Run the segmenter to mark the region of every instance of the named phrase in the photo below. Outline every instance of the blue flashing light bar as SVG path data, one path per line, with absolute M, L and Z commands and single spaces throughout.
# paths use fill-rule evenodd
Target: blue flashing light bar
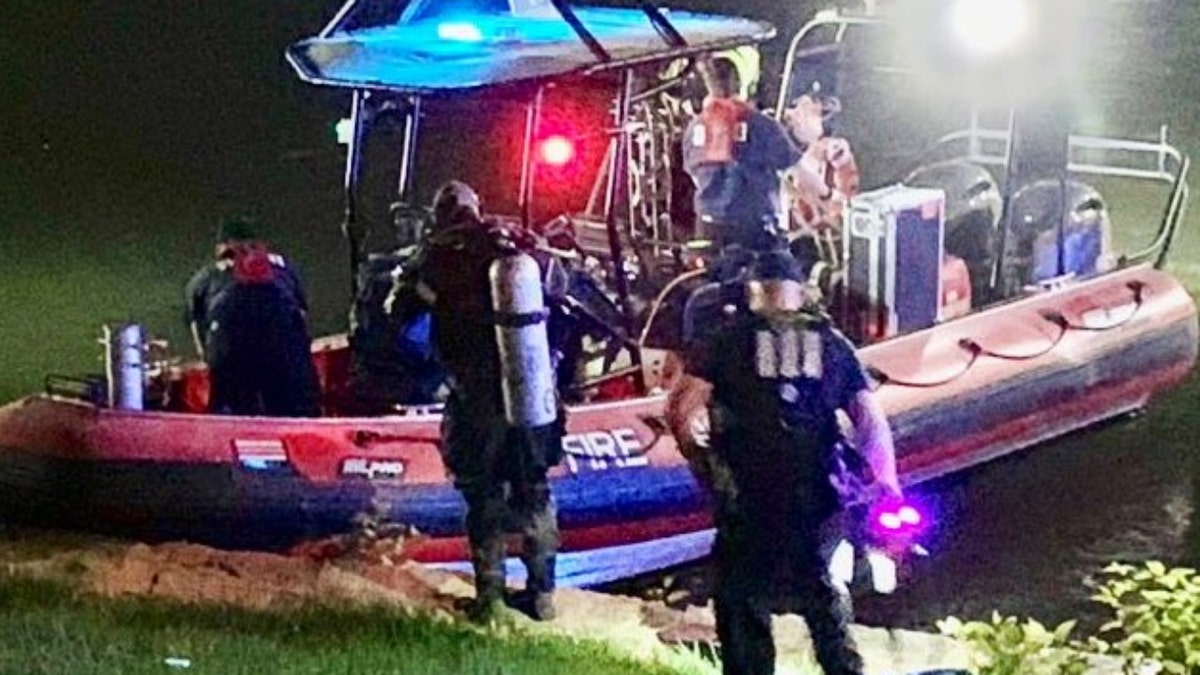
M 336 29 L 294 44 L 286 54 L 302 78 L 310 82 L 338 86 L 417 91 L 451 90 L 556 76 L 606 67 L 557 11 L 538 10 L 527 13 L 500 11 L 475 11 L 453 2 L 446 11 L 411 14 L 395 23 L 348 30 Z M 639 9 L 579 7 L 573 13 L 616 63 L 661 57 L 680 51 L 676 47 L 665 44 L 645 12 Z M 697 49 L 718 48 L 759 42 L 774 36 L 774 30 L 768 23 L 736 17 L 671 11 L 665 15 L 689 44 Z
M 474 23 L 470 22 L 446 22 L 437 25 L 437 37 L 442 40 L 464 42 L 481 42 L 484 38 L 483 34 L 479 27 Z

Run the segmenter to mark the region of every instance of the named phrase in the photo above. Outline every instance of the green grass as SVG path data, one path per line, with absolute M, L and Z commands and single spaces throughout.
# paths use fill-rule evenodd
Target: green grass
M 88 566 L 65 559 L 49 579 L 24 578 L 5 572 L 7 565 L 44 561 L 59 556 L 127 546 L 127 542 L 85 534 L 0 526 L 0 673 L 170 673 L 165 658 L 190 659 L 189 673 L 457 673 L 473 674 L 594 672 L 657 675 L 712 675 L 714 667 L 696 651 L 662 649 L 658 663 L 639 662 L 603 644 L 564 637 L 534 636 L 505 629 L 487 632 L 464 622 L 422 613 L 408 614 L 393 608 L 310 604 L 298 610 L 258 611 L 213 605 L 201 606 L 160 599 L 133 598 L 109 599 L 73 591 L 71 581 Z M 630 637 L 630 643 L 641 644 L 642 637 Z
M 103 600 L 76 594 L 53 582 L 6 578 L 0 581 L 0 673 L 128 674 L 172 672 L 165 659 L 189 659 L 188 673 L 370 674 L 375 673 L 493 675 L 586 672 L 590 675 L 662 675 L 705 672 L 697 657 L 680 657 L 694 666 L 681 669 L 633 661 L 600 644 L 554 637 L 517 636 L 484 631 L 446 620 L 412 617 L 391 610 L 313 607 L 281 613 L 259 612 L 221 607 L 197 607 L 144 599 Z

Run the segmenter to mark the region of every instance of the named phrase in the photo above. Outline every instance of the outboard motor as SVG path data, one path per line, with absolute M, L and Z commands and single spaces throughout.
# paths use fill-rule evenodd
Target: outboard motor
M 496 333 L 501 369 L 501 380 L 506 420 L 514 426 L 529 428 L 541 427 L 555 422 L 558 410 L 554 370 L 551 362 L 547 328 L 548 312 L 545 305 L 540 268 L 532 256 L 521 251 L 498 258 L 490 265 L 489 274 Z
M 1016 191 L 1010 205 L 1012 214 L 1005 258 L 1006 284 L 1010 292 L 1017 292 L 1023 286 L 1042 283 L 1062 276 L 1086 277 L 1112 268 L 1111 225 L 1105 202 L 1100 194 L 1094 187 L 1075 180 L 1044 179 L 1029 184 Z
M 107 377 L 109 406 L 115 409 L 130 410 L 143 410 L 145 406 L 146 340 L 143 326 L 134 323 L 120 325 L 115 331 L 107 325 L 103 327 Z
M 986 168 L 960 159 L 922 166 L 911 173 L 902 182 L 909 186 L 942 189 L 945 193 L 945 253 L 963 260 L 966 265 L 970 281 L 972 305 L 979 306 L 986 303 L 996 253 L 998 225 L 1003 205 L 1000 187 Z

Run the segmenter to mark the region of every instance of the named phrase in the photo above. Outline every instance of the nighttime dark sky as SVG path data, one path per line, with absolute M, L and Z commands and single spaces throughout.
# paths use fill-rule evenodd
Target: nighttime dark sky
M 0 152 L 9 159 L 0 173 L 13 189 L 1 197 L 36 211 L 59 208 L 62 204 L 101 200 L 154 200 L 145 183 L 197 203 L 247 201 L 264 173 L 286 153 L 331 148 L 331 124 L 343 110 L 343 95 L 301 83 L 283 60 L 283 49 L 295 39 L 316 33 L 340 6 L 338 2 L 297 0 L 200 2 L 190 1 L 79 2 L 75 0 L 14 0 L 0 47 L 0 67 L 7 90 L 0 111 Z M 810 14 L 804 4 L 760 0 L 739 4 L 740 11 L 772 20 L 789 32 Z M 730 3 L 695 0 L 675 6 L 712 11 Z

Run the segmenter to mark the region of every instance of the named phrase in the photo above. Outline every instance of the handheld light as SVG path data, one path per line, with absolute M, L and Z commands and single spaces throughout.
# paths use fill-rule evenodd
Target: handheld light
M 924 532 L 928 520 L 917 505 L 899 498 L 880 500 L 873 506 L 868 517 L 868 527 L 872 536 L 883 541 L 900 541 L 911 540 Z

